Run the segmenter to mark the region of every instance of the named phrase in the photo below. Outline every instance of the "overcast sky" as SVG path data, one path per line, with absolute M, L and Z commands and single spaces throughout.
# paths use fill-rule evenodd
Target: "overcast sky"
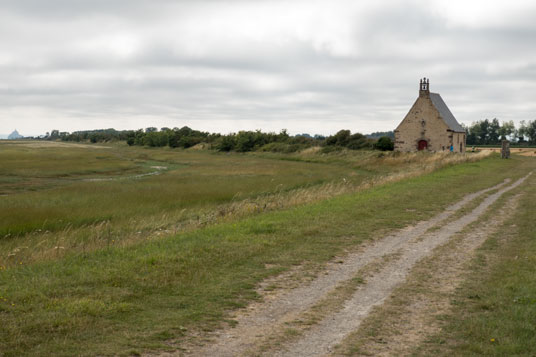
M 395 129 L 417 97 L 419 78 L 429 77 L 431 91 L 440 93 L 458 120 L 466 124 L 485 118 L 516 121 L 536 119 L 536 2 L 516 0 L 501 1 L 405 0 L 396 1 L 322 0 L 255 0 L 0 0 L 0 133 L 7 134 L 16 128 L 22 135 L 38 135 L 54 129 L 65 131 L 103 128 L 134 129 L 152 126 L 182 127 L 186 125 L 196 129 L 225 133 L 241 130 L 279 131 L 285 127 L 291 133 L 331 134 L 343 128 L 365 133 Z

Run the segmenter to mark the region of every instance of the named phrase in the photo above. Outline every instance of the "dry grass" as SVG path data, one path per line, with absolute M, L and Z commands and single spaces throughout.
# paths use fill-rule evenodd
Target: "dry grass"
M 512 154 L 517 154 L 519 155 L 532 157 L 536 156 L 536 149 L 534 148 L 510 148 L 511 155 Z M 499 153 L 501 152 L 501 148 L 479 148 L 478 150 L 482 152 L 494 152 Z

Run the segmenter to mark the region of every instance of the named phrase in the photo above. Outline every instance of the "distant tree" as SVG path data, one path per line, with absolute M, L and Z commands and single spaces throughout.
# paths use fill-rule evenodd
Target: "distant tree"
M 256 136 L 254 132 L 248 131 L 241 131 L 237 134 L 236 139 L 236 145 L 235 147 L 236 151 L 243 152 L 252 151 L 256 144 Z
M 378 139 L 376 143 L 374 143 L 374 148 L 378 150 L 385 151 L 390 151 L 394 150 L 394 144 L 390 137 L 387 136 L 383 136 Z
M 350 130 L 340 130 L 334 135 L 330 136 L 326 138 L 326 145 L 340 146 L 345 147 L 348 143 L 350 139 L 351 134 Z
M 500 133 L 501 127 L 497 118 L 490 120 L 486 119 L 481 121 L 474 122 L 467 130 L 467 145 L 494 145 L 499 143 Z
M 314 137 L 308 136 L 299 136 L 297 135 L 284 142 L 288 142 L 290 144 L 297 144 L 306 145 L 310 146 L 315 145 L 315 139 L 312 138 Z
M 534 144 L 536 144 L 536 119 L 534 120 L 529 122 L 528 135 L 530 139 L 530 141 Z
M 156 131 L 152 132 L 146 132 L 143 141 L 143 145 L 153 147 L 162 147 L 168 145 L 168 133 L 166 132 L 158 132 Z
M 520 125 L 519 132 L 520 137 L 525 138 L 527 138 L 527 141 L 532 144 L 536 144 L 536 120 L 532 120 L 534 121 L 521 121 Z
M 394 139 L 394 131 L 387 131 L 385 132 L 374 132 L 370 134 L 366 135 L 366 137 L 371 138 L 378 138 L 378 139 L 384 136 L 386 136 L 392 139 Z
M 140 129 L 135 132 L 135 136 L 134 145 L 140 145 L 140 146 L 144 145 L 144 140 L 145 134 L 143 130 L 144 129 Z
M 169 132 L 168 141 L 168 143 L 171 148 L 175 148 L 179 147 L 179 143 L 181 136 L 179 133 L 179 129 L 177 128 L 175 128 Z
M 186 126 L 184 126 L 178 130 L 178 132 L 180 135 L 181 136 L 190 136 L 192 134 L 193 130 L 190 128 Z
M 219 138 L 219 139 L 214 146 L 216 150 L 221 151 L 227 152 L 232 151 L 235 149 L 236 143 L 236 134 L 228 134 L 230 135 L 225 135 Z
M 527 135 L 529 137 L 530 141 L 532 144 L 536 144 L 536 120 L 532 120 L 534 121 L 530 121 L 528 126 Z
M 323 145 L 327 147 L 323 149 L 325 153 L 326 152 L 336 150 L 333 148 L 328 150 L 328 147 L 342 148 L 345 147 L 354 150 L 356 150 L 368 148 L 372 148 L 372 144 L 374 140 L 368 138 L 362 134 L 358 133 L 351 134 L 350 130 L 340 130 L 334 135 L 328 137 L 323 141 Z
M 357 150 L 366 148 L 370 148 L 372 147 L 371 142 L 371 140 L 366 137 L 362 134 L 358 133 L 353 133 L 348 139 L 348 143 L 347 141 L 346 147 L 353 150 Z
M 516 129 L 513 121 L 504 121 L 500 127 L 498 132 L 501 140 L 504 140 L 512 136 L 515 136 Z
M 276 141 L 281 142 L 286 142 L 290 137 L 287 131 L 287 129 L 282 129 L 278 135 L 277 134 Z M 257 131 L 260 133 L 260 130 Z M 271 134 L 273 133 L 268 133 Z
M 59 130 L 55 130 L 55 129 L 51 131 L 49 137 L 48 135 L 49 140 L 55 140 L 60 138 L 60 135 Z
M 498 119 L 494 118 L 490 123 L 488 127 L 488 142 L 487 144 L 495 145 L 500 143 L 500 130 L 501 126 Z
M 488 119 L 484 119 L 486 120 L 480 122 L 480 131 L 477 133 L 481 134 L 479 136 L 481 145 L 482 144 L 489 144 L 489 128 L 490 124 Z
M 203 138 L 198 136 L 184 136 L 180 138 L 179 143 L 179 147 L 187 148 L 192 147 L 202 142 L 203 140 Z
M 301 137 L 310 138 L 314 138 L 311 135 L 306 133 L 301 133 L 303 134 L 296 134 L 295 137 Z
M 127 137 L 126 141 L 129 146 L 131 146 L 135 144 L 136 135 L 135 132 L 130 132 Z
M 157 132 L 159 130 L 155 127 L 148 127 L 145 129 L 145 133 Z
M 527 124 L 525 120 L 521 120 L 523 121 L 520 121 L 520 126 L 518 130 L 519 142 L 522 143 L 526 141 L 525 138 L 526 140 L 527 134 L 526 136 L 527 130 Z

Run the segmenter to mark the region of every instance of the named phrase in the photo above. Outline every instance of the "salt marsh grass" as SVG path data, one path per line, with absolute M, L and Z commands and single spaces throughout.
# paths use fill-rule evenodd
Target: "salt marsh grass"
M 412 153 L 407 154 L 345 151 L 333 154 L 324 154 L 311 150 L 292 155 L 250 154 L 219 154 L 203 151 L 152 150 L 119 146 L 63 145 L 52 144 L 35 146 L 20 144 L 2 144 L 0 157 L 8 163 L 2 169 L 2 177 L 13 177 L 15 182 L 4 191 L 10 193 L 0 199 L 0 265 L 6 267 L 62 257 L 67 254 L 83 253 L 111 246 L 125 246 L 141 241 L 154 239 L 220 222 L 319 201 L 339 195 L 367 189 L 374 186 L 428 173 L 442 167 L 462 162 L 477 161 L 489 154 L 461 155 Z M 26 179 L 36 183 L 28 189 Z M 42 178 L 49 178 L 48 184 L 42 184 Z

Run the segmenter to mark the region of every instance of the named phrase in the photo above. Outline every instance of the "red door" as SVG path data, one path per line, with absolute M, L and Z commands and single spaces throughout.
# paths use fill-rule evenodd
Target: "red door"
M 425 140 L 420 140 L 418 143 L 418 149 L 419 151 L 427 149 L 427 141 Z

